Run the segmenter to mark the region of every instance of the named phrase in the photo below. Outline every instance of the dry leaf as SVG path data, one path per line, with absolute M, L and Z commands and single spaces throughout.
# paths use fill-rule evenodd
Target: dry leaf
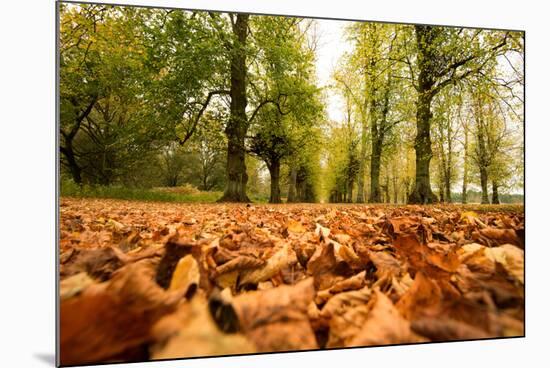
M 79 294 L 89 286 L 95 283 L 95 281 L 89 277 L 87 273 L 81 272 L 65 279 L 60 282 L 60 299 L 64 300 Z
M 247 270 L 241 273 L 240 285 L 249 284 L 256 284 L 263 281 L 267 281 L 281 271 L 285 267 L 298 261 L 294 252 L 288 244 L 289 243 L 285 243 L 273 256 L 269 258 L 264 266 L 260 268 L 252 270 Z
M 521 206 L 485 206 L 478 212 L 475 206 L 440 204 L 431 206 L 341 205 L 261 205 L 193 204 L 62 198 L 60 229 L 61 355 L 63 365 L 179 357 L 406 343 L 430 340 L 441 341 L 503 336 L 522 336 L 524 332 L 524 217 Z
M 139 346 L 149 340 L 151 326 L 164 315 L 174 311 L 177 304 L 183 296 L 179 293 L 168 293 L 158 286 L 153 279 L 154 269 L 147 265 L 147 260 L 127 265 L 118 271 L 110 281 L 100 284 L 92 285 L 87 288 L 79 295 L 62 301 L 60 305 L 60 335 L 61 365 L 73 365 L 105 361 L 129 349 Z
M 220 275 L 229 272 L 236 270 L 240 270 L 253 269 L 263 266 L 266 262 L 260 259 L 254 257 L 246 256 L 237 256 L 237 257 L 221 265 L 216 268 L 216 273 Z
M 346 346 L 364 346 L 409 343 L 427 341 L 412 331 L 409 322 L 402 317 L 387 296 L 375 289 L 373 297 L 369 303 L 369 309 L 368 313 L 360 331 Z
M 241 334 L 226 334 L 219 330 L 210 315 L 206 299 L 198 296 L 194 298 L 189 302 L 182 304 L 176 312 L 163 318 L 156 323 L 151 331 L 154 342 L 151 349 L 151 359 L 173 359 L 189 357 L 240 354 L 257 352 L 254 344 Z
M 306 230 L 301 223 L 292 219 L 290 219 L 287 221 L 286 228 L 288 232 L 297 233 L 302 233 L 306 232 Z
M 304 349 L 316 349 L 317 345 L 313 331 L 310 326 L 307 313 L 309 305 L 313 299 L 314 295 L 313 280 L 309 278 L 292 286 L 282 285 L 276 288 L 263 291 L 250 292 L 236 296 L 232 304 L 239 319 L 242 330 L 255 344 L 260 352 L 277 351 L 284 351 Z
M 185 295 L 189 297 L 194 291 L 198 287 L 200 278 L 199 267 L 196 261 L 192 255 L 187 255 L 179 260 L 172 277 L 168 291 L 173 291 L 180 290 L 184 291 Z
M 413 331 L 428 338 L 432 341 L 447 341 L 460 340 L 479 339 L 493 337 L 483 330 L 467 324 L 463 322 L 447 318 L 421 318 L 413 321 L 411 325 Z
M 400 299 L 396 305 L 397 310 L 407 319 L 410 320 L 417 318 L 420 316 L 440 307 L 442 296 L 442 292 L 438 284 L 425 276 L 422 272 L 417 272 L 414 281 L 409 289 Z
M 486 228 L 472 234 L 472 239 L 475 241 L 488 246 L 495 246 L 505 244 L 512 244 L 520 247 L 524 244 L 521 239 L 517 234 L 516 230 L 512 229 L 506 229 Z

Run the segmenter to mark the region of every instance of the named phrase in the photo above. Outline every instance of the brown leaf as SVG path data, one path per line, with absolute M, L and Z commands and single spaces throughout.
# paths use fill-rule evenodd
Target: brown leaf
M 362 328 L 359 332 L 346 346 L 363 346 L 410 343 L 426 341 L 425 339 L 417 335 L 411 330 L 409 322 L 402 317 L 387 296 L 375 289 L 373 297 L 369 302 L 369 310 Z
M 485 331 L 460 321 L 458 321 L 448 318 L 422 318 L 412 321 L 411 326 L 413 331 L 434 341 L 445 341 L 460 340 L 479 339 L 493 337 Z
M 398 260 L 392 255 L 389 252 L 381 251 L 379 252 L 369 252 L 368 255 L 370 259 L 373 263 L 376 268 L 376 274 L 379 279 L 390 277 L 398 276 L 401 272 L 402 267 Z
M 225 263 L 239 256 L 239 253 L 228 249 L 223 247 L 216 247 L 214 251 L 213 257 L 215 261 L 218 265 Z
M 422 272 L 417 272 L 414 281 L 408 290 L 400 299 L 396 305 L 397 310 L 407 319 L 411 320 L 423 315 L 440 307 L 442 292 L 438 284 L 425 276 Z
M 356 290 L 361 288 L 365 285 L 365 281 L 366 271 L 363 271 L 351 277 L 344 280 L 338 282 L 330 288 L 330 292 L 334 294 L 344 291 L 352 290 Z
M 157 270 L 156 281 L 159 285 L 165 289 L 169 287 L 172 275 L 180 259 L 193 251 L 194 242 L 188 239 L 180 237 L 176 235 L 169 240 L 165 245 L 165 251 Z
M 153 281 L 154 268 L 148 265 L 149 260 L 145 260 L 128 265 L 118 271 L 109 282 L 89 286 L 80 295 L 61 301 L 60 308 L 60 339 L 61 361 L 63 365 L 94 363 L 104 361 L 131 348 L 139 346 L 149 340 L 151 326 L 162 316 L 173 311 L 176 305 L 183 296 L 179 293 L 167 293 Z
M 191 296 L 199 285 L 200 275 L 199 267 L 195 259 L 192 255 L 187 255 L 179 260 L 177 265 L 173 273 L 168 291 L 175 291 L 180 290 L 184 292 L 187 297 Z
M 93 278 L 102 281 L 108 280 L 111 277 L 112 273 L 124 265 L 128 259 L 121 251 L 113 247 L 106 247 L 108 248 L 88 249 L 75 249 L 72 254 L 69 261 L 68 259 L 61 267 L 61 278 L 67 277 L 81 272 L 85 272 Z
M 151 359 L 174 359 L 188 357 L 240 354 L 257 352 L 254 344 L 241 334 L 226 334 L 219 330 L 210 315 L 205 297 L 197 296 L 190 301 L 182 304 L 175 313 L 168 315 L 157 322 L 152 329 L 152 338 L 154 342 L 151 348 Z
M 89 286 L 95 283 L 95 281 L 89 277 L 87 273 L 82 272 L 66 278 L 60 282 L 60 299 L 64 300 L 79 294 Z
M 409 231 L 411 227 L 415 227 L 419 225 L 418 221 L 409 217 L 393 217 L 388 220 L 391 225 L 394 234 L 401 234 L 401 233 Z
M 516 231 L 513 229 L 506 229 L 486 228 L 472 233 L 472 239 L 475 241 L 488 246 L 495 246 L 505 244 L 511 244 L 520 247 L 522 246 L 522 242 Z
M 266 262 L 260 259 L 253 257 L 247 256 L 238 256 L 231 260 L 216 268 L 216 273 L 219 275 L 236 270 L 254 269 L 263 266 Z
M 510 276 L 522 284 L 524 283 L 524 251 L 516 246 L 510 244 L 506 244 L 496 247 L 490 248 L 476 243 L 472 243 L 462 246 L 458 253 L 461 261 L 468 266 L 472 270 L 492 274 L 496 272 L 496 263 L 500 264 Z
M 256 284 L 263 281 L 267 281 L 281 271 L 285 267 L 298 261 L 294 252 L 288 244 L 289 243 L 284 243 L 282 247 L 271 257 L 267 261 L 263 267 L 251 270 L 246 270 L 242 272 L 240 282 L 241 285 L 248 284 Z
M 291 219 L 289 219 L 286 224 L 286 229 L 288 232 L 295 233 L 303 233 L 307 231 L 305 227 L 299 222 L 295 220 Z
M 343 314 L 347 308 L 365 304 L 370 299 L 372 291 L 367 287 L 361 288 L 363 289 L 344 292 L 337 294 L 328 300 L 328 301 L 323 307 L 320 312 L 320 316 L 326 320 L 330 320 L 333 316 Z
M 316 225 L 315 234 L 319 237 L 321 241 L 327 240 L 330 233 L 330 229 L 325 227 L 317 223 Z
M 314 277 L 316 289 L 326 289 L 333 285 L 337 280 L 334 271 L 336 264 L 336 261 L 333 242 L 326 244 L 321 244 L 312 256 L 307 264 L 307 274 Z
M 318 347 L 307 316 L 308 307 L 314 296 L 313 280 L 309 278 L 292 286 L 282 285 L 276 288 L 263 291 L 250 292 L 236 296 L 232 304 L 239 319 L 242 330 L 255 344 L 260 352 L 297 350 L 302 349 L 314 349 Z
M 351 346 L 352 342 L 357 335 L 359 335 L 368 317 L 369 312 L 369 308 L 367 304 L 362 304 L 354 307 L 348 308 L 341 314 L 337 314 L 332 317 L 329 323 L 329 334 L 327 343 L 327 347 L 331 348 Z
M 397 237 L 393 244 L 400 255 L 408 261 L 414 270 L 421 270 L 426 273 L 433 276 L 444 277 L 450 273 L 454 272 L 459 267 L 460 263 L 458 256 L 454 248 L 449 248 L 448 251 L 442 251 L 429 246 L 419 241 L 415 235 L 405 235 Z

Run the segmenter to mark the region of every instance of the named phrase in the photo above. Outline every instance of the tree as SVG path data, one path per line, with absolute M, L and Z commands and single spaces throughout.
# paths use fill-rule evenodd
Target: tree
M 264 160 L 270 173 L 271 183 L 270 203 L 281 203 L 281 194 L 279 181 L 282 162 L 295 154 L 302 148 L 309 137 L 311 128 L 317 123 L 322 107 L 318 97 L 319 91 L 314 82 L 314 52 L 308 47 L 303 27 L 307 28 L 312 21 L 302 23 L 292 19 L 267 17 L 255 20 L 254 40 L 262 53 L 256 58 L 252 72 L 254 76 L 252 99 L 259 103 L 273 101 L 259 110 L 251 124 L 250 152 Z
M 403 69 L 401 64 L 397 61 L 398 57 L 397 50 L 394 46 L 401 32 L 399 26 L 371 23 L 363 23 L 349 26 L 348 33 L 355 46 L 353 53 L 345 58 L 340 72 L 335 75 L 337 82 L 343 86 L 343 93 L 349 95 L 355 105 L 356 115 L 361 124 L 357 202 L 364 202 L 364 178 L 367 156 L 368 137 L 370 137 L 370 189 L 369 202 L 381 202 L 380 182 L 382 158 L 387 136 L 396 125 L 405 119 L 403 104 L 408 95 L 406 86 L 403 81 Z
M 433 117 L 433 122 L 432 127 L 435 140 L 435 150 L 439 172 L 439 176 L 440 202 L 451 202 L 451 187 L 456 178 L 456 166 L 457 145 L 459 129 L 459 114 L 462 103 L 459 89 L 448 88 L 440 93 L 434 100 Z
M 352 116 L 352 100 L 348 97 L 346 100 L 346 111 L 345 120 L 342 125 L 333 128 L 328 136 L 329 146 L 327 162 L 329 197 L 329 202 L 352 202 L 353 187 L 359 171 L 359 160 L 357 150 L 358 140 L 356 136 L 356 130 L 357 128 Z
M 213 27 L 214 20 L 206 12 L 193 12 L 178 10 L 156 10 L 144 23 L 146 28 L 144 37 L 147 48 L 146 65 L 155 73 L 148 82 L 144 97 L 148 105 L 147 119 L 154 120 L 164 139 L 169 142 L 174 141 L 183 146 L 189 141 L 200 127 L 204 125 L 203 119 L 217 102 L 216 110 L 220 110 L 220 104 L 224 103 L 229 92 L 227 88 L 228 64 L 222 39 L 227 36 L 228 30 Z
M 369 77 L 365 70 L 359 67 L 359 70 L 363 70 L 361 75 L 357 75 L 358 66 L 364 63 L 364 52 L 368 47 L 366 44 L 366 34 L 368 33 L 359 27 L 350 27 L 348 31 L 350 39 L 356 43 L 356 48 L 354 53 L 350 54 L 345 54 L 340 61 L 339 68 L 334 72 L 333 77 L 339 90 L 347 104 L 348 114 L 353 114 L 354 118 L 359 121 L 360 127 L 359 154 L 358 159 L 357 190 L 356 203 L 364 203 L 366 164 L 367 160 L 368 140 L 368 123 L 367 111 L 369 108 L 369 102 L 372 102 L 367 88 L 374 86 L 369 83 Z
M 432 157 L 431 124 L 432 113 L 431 109 L 433 98 L 447 86 L 458 83 L 473 75 L 481 72 L 488 63 L 504 52 L 508 37 L 508 32 L 487 31 L 476 29 L 469 30 L 457 28 L 414 25 L 414 32 L 416 39 L 416 60 L 415 67 L 418 71 L 410 77 L 417 92 L 416 111 L 417 133 L 415 141 L 416 161 L 416 168 L 415 187 L 409 199 L 409 203 L 432 203 L 438 200 L 431 190 L 430 175 L 430 162 Z M 411 59 L 406 59 L 409 64 Z
M 104 6 L 92 5 L 82 6 L 81 12 L 65 4 L 61 4 L 60 13 L 63 19 L 60 25 L 60 48 L 59 52 L 60 66 L 60 131 L 61 135 L 60 150 L 63 157 L 62 164 L 68 168 L 74 181 L 78 184 L 82 184 L 82 168 L 77 159 L 78 154 L 74 146 L 74 141 L 81 128 L 82 123 L 90 113 L 102 93 L 102 83 L 93 76 L 99 74 L 96 70 L 102 66 L 101 62 L 97 60 L 98 52 L 91 48 L 95 45 L 93 36 L 97 29 L 96 23 L 101 20 L 106 10 Z
M 512 153 L 515 149 L 514 140 L 514 136 L 507 125 L 506 120 L 506 116 L 499 108 L 498 100 L 490 94 L 487 88 L 482 88 L 479 83 L 477 88 L 472 95 L 475 124 L 475 154 L 473 158 L 479 172 L 480 183 L 482 194 L 481 203 L 486 204 L 490 203 L 489 198 L 489 183 L 492 187 L 492 203 L 496 204 L 500 203 L 498 190 L 512 175 L 512 169 L 514 162 Z
M 284 157 L 288 156 L 291 151 L 291 140 L 286 131 L 283 120 L 283 116 L 275 109 L 265 109 L 261 119 L 263 123 L 262 128 L 254 136 L 251 141 L 251 146 L 250 151 L 262 159 L 266 164 L 270 174 L 271 184 L 270 203 L 281 203 L 281 194 L 279 185 L 281 161 Z
M 85 180 L 94 183 L 109 184 L 120 175 L 122 170 L 129 170 L 150 146 L 155 136 L 154 129 L 149 129 L 146 137 L 135 132 L 143 129 L 141 114 L 143 105 L 144 81 L 150 78 L 149 70 L 144 65 L 145 44 L 134 40 L 144 38 L 143 18 L 151 14 L 149 10 L 126 8 L 120 12 L 112 6 L 94 5 L 63 5 L 60 10 L 63 18 L 60 31 L 60 54 L 61 142 L 62 163 L 69 169 L 75 182 L 80 184 Z

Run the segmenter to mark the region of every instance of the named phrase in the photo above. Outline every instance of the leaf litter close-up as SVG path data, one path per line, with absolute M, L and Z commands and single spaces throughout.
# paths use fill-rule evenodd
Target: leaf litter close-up
M 273 352 L 524 336 L 524 217 L 521 206 L 441 205 L 427 206 L 291 204 L 287 205 L 181 204 L 94 199 L 62 198 L 60 210 L 60 329 L 61 361 L 63 365 Z

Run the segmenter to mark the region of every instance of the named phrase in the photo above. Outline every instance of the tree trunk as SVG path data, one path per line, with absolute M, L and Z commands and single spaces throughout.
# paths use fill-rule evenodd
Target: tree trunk
M 452 157 L 453 153 L 452 146 L 452 129 L 449 123 L 447 130 L 447 151 L 445 155 L 446 159 L 445 160 L 444 170 L 445 178 L 445 202 L 452 203 L 451 196 L 451 180 L 453 167 L 452 166 L 453 161 Z
M 430 131 L 431 105 L 432 96 L 428 93 L 419 93 L 416 106 L 417 108 L 416 118 L 417 122 L 417 134 L 415 140 L 416 168 L 414 189 L 409 197 L 408 203 L 427 204 L 437 202 L 437 198 L 431 190 L 430 179 L 430 162 L 433 155 L 432 152 Z
M 384 187 L 383 186 L 384 190 L 385 196 L 384 194 L 385 199 L 384 201 L 385 203 L 389 203 L 392 201 L 390 201 L 389 184 L 389 180 L 387 177 L 386 180 Z
M 348 183 L 348 191 L 347 189 L 348 195 L 347 202 L 350 203 L 354 202 L 353 201 L 353 182 L 351 179 Z
M 451 197 L 451 191 L 450 174 L 447 169 L 447 171 L 445 174 L 445 184 L 444 182 L 445 190 L 445 202 L 450 203 L 452 202 Z
M 498 190 L 498 186 L 497 182 L 493 180 L 492 183 L 492 204 L 500 204 Z
M 484 204 L 489 204 L 488 189 L 488 176 L 487 169 L 484 165 L 480 165 L 480 179 L 481 183 L 482 195 L 481 203 Z
M 248 202 L 250 201 L 246 193 L 246 188 L 248 177 L 246 170 L 245 157 L 245 138 L 248 127 L 248 121 L 246 113 L 247 100 L 246 93 L 246 52 L 245 48 L 248 30 L 248 15 L 244 14 L 237 14 L 235 23 L 233 26 L 233 34 L 235 38 L 232 45 L 231 62 L 231 82 L 230 95 L 231 99 L 229 120 L 225 132 L 228 139 L 227 162 L 227 182 L 224 194 L 219 201 L 240 202 Z
M 441 146 L 438 147 L 439 161 L 437 166 L 438 170 L 437 180 L 438 182 L 438 188 L 439 202 L 444 203 L 445 201 L 444 193 L 445 191 L 444 168 L 444 157 L 442 153 L 442 149 Z
M 478 159 L 477 159 L 480 172 L 480 181 L 482 194 L 481 204 L 489 204 L 488 189 L 488 170 L 489 164 L 486 144 L 485 139 L 482 128 L 483 124 L 481 110 L 479 107 L 477 113 L 478 114 L 477 119 L 477 141 Z
M 396 177 L 394 177 L 393 179 L 392 177 L 393 193 L 393 203 L 396 204 L 398 203 L 398 184 L 397 186 L 398 181 Z
M 82 170 L 76 161 L 75 155 L 73 150 L 71 141 L 65 141 L 65 147 L 61 147 L 60 151 L 63 153 L 66 159 L 68 167 L 74 182 L 79 185 L 83 184 L 81 176 Z
M 377 139 L 373 139 L 370 170 L 370 190 L 369 203 L 381 203 L 381 197 L 380 184 L 379 182 L 380 178 L 381 156 L 382 145 L 380 143 Z
M 302 202 L 305 200 L 306 190 L 306 179 L 303 166 L 302 168 L 301 166 L 297 171 L 296 188 L 296 202 Z
M 365 199 L 364 200 L 365 182 L 365 164 L 366 160 L 367 138 L 367 125 L 363 118 L 361 136 L 360 156 L 358 176 L 358 190 L 356 199 L 357 203 L 364 203 Z
M 208 185 L 208 176 L 205 174 L 203 174 L 202 182 L 202 186 L 204 187 L 201 189 L 206 191 L 209 190 Z
M 296 201 L 296 187 L 297 173 L 297 169 L 294 165 L 291 169 L 290 176 L 290 180 L 287 199 L 287 203 L 297 202 Z
M 437 36 L 438 32 L 436 28 L 429 26 L 416 25 L 415 29 L 418 51 L 417 55 L 419 68 L 417 89 L 418 93 L 416 105 L 416 118 L 417 132 L 415 140 L 416 170 L 414 187 L 408 200 L 409 203 L 427 204 L 436 202 L 437 198 L 431 190 L 430 175 L 430 163 L 432 156 L 432 152 L 430 132 L 431 115 L 431 103 L 433 98 L 432 89 L 434 85 L 434 70 L 435 61 L 433 40 Z
M 465 141 L 464 142 L 464 161 L 463 176 L 462 191 L 462 195 L 461 200 L 463 204 L 467 204 L 467 196 L 468 174 L 468 148 L 469 136 L 468 131 L 466 126 L 464 126 Z
M 270 194 L 270 198 L 269 203 L 281 203 L 280 189 L 279 185 L 280 165 L 280 160 L 273 160 L 268 166 L 270 174 L 271 183 Z

